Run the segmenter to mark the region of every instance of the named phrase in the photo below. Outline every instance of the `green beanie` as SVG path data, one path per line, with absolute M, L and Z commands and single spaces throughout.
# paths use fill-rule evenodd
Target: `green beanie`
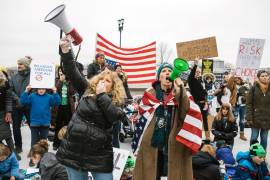
M 251 145 L 249 151 L 250 149 L 250 154 L 252 157 L 256 156 L 261 157 L 265 157 L 266 155 L 266 153 L 263 147 L 258 143 L 253 144 Z

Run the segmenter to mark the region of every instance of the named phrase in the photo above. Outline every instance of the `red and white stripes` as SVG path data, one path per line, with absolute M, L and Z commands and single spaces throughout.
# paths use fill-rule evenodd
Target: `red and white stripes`
M 198 105 L 194 102 L 193 98 L 189 92 L 187 92 L 190 102 L 190 107 L 184 121 L 182 129 L 180 131 L 176 137 L 176 140 L 184 145 L 190 149 L 194 153 L 198 152 L 202 142 L 202 117 L 200 109 Z

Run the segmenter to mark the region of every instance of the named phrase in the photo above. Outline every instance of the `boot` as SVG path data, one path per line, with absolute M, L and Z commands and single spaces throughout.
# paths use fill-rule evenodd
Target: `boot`
M 206 140 L 210 140 L 211 142 L 210 135 L 210 131 L 205 131 L 205 138 Z
M 247 139 L 244 134 L 244 132 L 240 132 L 240 139 L 244 141 L 247 141 Z

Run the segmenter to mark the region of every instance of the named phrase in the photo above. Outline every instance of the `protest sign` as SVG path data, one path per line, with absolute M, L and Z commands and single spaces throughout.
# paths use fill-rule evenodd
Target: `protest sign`
M 178 57 L 183 58 L 187 60 L 194 60 L 197 58 L 201 59 L 204 58 L 217 57 L 218 55 L 216 42 L 216 38 L 214 37 L 210 37 L 208 38 L 200 39 L 191 41 L 176 43 L 177 53 Z
M 240 76 L 250 79 L 248 80 L 254 80 L 256 77 L 256 72 L 260 67 L 261 59 L 263 52 L 265 41 L 264 39 L 241 38 L 240 39 L 239 48 L 238 50 L 236 66 L 235 75 Z
M 130 153 L 128 150 L 121 149 L 117 148 L 113 148 L 114 157 L 113 176 L 113 180 L 120 180 L 122 174 L 127 160 Z M 90 171 L 88 174 L 88 180 L 92 180 L 94 178 L 91 175 Z
M 213 64 L 214 64 L 212 59 L 203 59 L 202 62 L 202 74 L 209 73 L 213 73 Z
M 32 62 L 31 65 L 30 80 L 30 84 L 32 88 L 46 88 L 50 89 L 55 86 L 55 65 L 51 63 L 41 62 Z

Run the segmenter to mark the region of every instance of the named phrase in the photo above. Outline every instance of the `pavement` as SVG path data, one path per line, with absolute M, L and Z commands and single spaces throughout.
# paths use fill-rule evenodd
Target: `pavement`
M 29 168 L 29 158 L 27 158 L 28 153 L 30 149 L 31 141 L 31 137 L 30 130 L 28 126 L 23 126 L 21 129 L 22 133 L 23 143 L 23 152 L 20 154 L 23 160 L 19 161 L 20 167 L 21 169 L 25 169 Z M 235 156 L 237 152 L 240 151 L 247 151 L 249 147 L 249 141 L 244 141 L 239 138 L 239 133 L 236 138 L 235 136 L 235 143 L 233 149 L 233 153 Z M 130 147 L 131 142 L 131 138 L 127 138 L 124 143 L 120 143 L 120 148 L 123 149 L 129 150 L 131 153 L 131 145 Z M 270 136 L 268 136 L 268 144 L 266 161 L 269 163 L 270 163 Z M 248 139 L 250 139 L 251 131 L 251 129 L 247 128 L 249 129 L 245 129 L 245 134 Z M 50 142 L 49 152 L 55 152 L 52 147 L 52 143 Z

